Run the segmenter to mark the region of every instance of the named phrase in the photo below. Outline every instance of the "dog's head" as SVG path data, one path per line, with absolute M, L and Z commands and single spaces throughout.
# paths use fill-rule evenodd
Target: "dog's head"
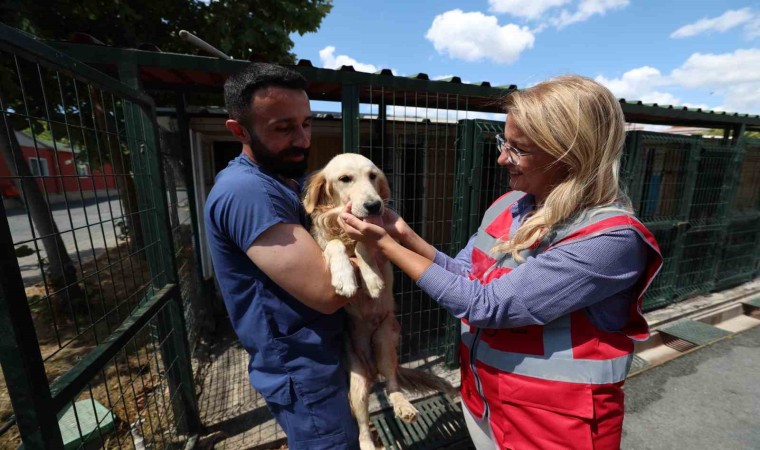
M 390 192 L 387 180 L 383 173 L 367 158 L 358 154 L 344 153 L 336 156 L 321 170 L 313 175 L 308 182 L 304 200 L 304 204 L 307 214 L 322 213 L 335 209 L 340 210 L 350 201 L 352 205 L 352 215 L 362 218 L 373 215 L 382 215 L 384 207 L 390 197 Z

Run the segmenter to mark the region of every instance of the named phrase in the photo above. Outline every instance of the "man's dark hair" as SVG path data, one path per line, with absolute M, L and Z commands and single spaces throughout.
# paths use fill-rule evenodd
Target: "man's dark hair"
M 250 117 L 251 99 L 255 92 L 260 89 L 273 86 L 298 90 L 306 90 L 307 82 L 303 76 L 296 72 L 278 65 L 262 63 L 252 63 L 243 69 L 231 75 L 224 84 L 224 94 L 226 107 L 230 117 L 235 120 L 246 120 Z

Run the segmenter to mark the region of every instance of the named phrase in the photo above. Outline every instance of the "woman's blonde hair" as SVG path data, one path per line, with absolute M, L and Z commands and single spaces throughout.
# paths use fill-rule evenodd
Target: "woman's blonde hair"
M 521 224 L 512 239 L 495 245 L 493 252 L 501 254 L 509 253 L 518 261 L 523 260 L 518 253 L 536 244 L 554 227 L 587 208 L 621 203 L 624 210 L 631 211 L 630 202 L 621 189 L 619 182 L 619 170 L 625 136 L 625 119 L 619 102 L 607 88 L 592 80 L 581 76 L 562 76 L 545 81 L 527 89 L 510 94 L 505 101 L 505 108 L 510 122 L 517 126 L 535 145 L 555 158 L 555 164 L 565 164 L 568 176 L 552 189 L 542 205 L 525 221 Z

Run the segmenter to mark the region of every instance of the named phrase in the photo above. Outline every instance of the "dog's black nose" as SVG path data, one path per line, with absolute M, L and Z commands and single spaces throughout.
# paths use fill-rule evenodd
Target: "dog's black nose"
M 382 203 L 379 199 L 374 201 L 369 201 L 364 203 L 363 205 L 368 214 L 370 214 L 370 215 L 379 213 L 381 209 Z

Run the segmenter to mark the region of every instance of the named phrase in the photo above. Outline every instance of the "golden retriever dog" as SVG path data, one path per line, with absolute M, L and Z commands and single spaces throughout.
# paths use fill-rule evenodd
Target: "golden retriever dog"
M 359 427 L 361 450 L 375 450 L 369 428 L 370 423 L 368 408 L 369 393 L 379 373 L 385 378 L 388 397 L 396 416 L 406 422 L 414 422 L 418 412 L 404 395 L 402 390 L 414 392 L 437 391 L 452 392 L 453 388 L 447 381 L 423 371 L 399 367 L 397 351 L 401 329 L 394 312 L 394 301 L 392 293 L 393 275 L 391 264 L 371 253 L 366 246 L 349 238 L 338 223 L 338 216 L 350 201 L 351 212 L 358 217 L 378 224 L 391 194 L 386 177 L 369 159 L 358 154 L 345 153 L 336 156 L 320 171 L 314 174 L 308 182 L 304 199 L 305 209 L 312 219 L 311 233 L 322 249 L 331 273 L 332 285 L 338 294 L 351 297 L 361 288 L 349 257 L 356 256 L 363 290 L 346 308 L 349 317 L 346 345 L 350 378 L 349 401 Z

